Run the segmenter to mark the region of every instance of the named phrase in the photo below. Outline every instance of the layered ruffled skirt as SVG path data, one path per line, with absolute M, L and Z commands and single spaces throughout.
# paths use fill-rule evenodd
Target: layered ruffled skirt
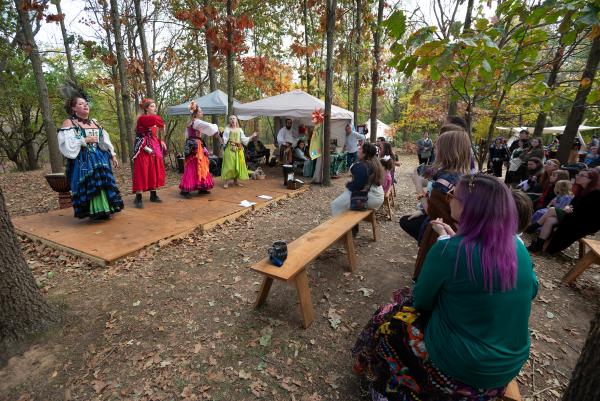
M 109 153 L 96 148 L 92 150 L 82 148 L 77 158 L 69 161 L 67 168 L 67 175 L 70 181 L 71 187 L 72 204 L 74 209 L 75 217 L 82 218 L 89 217 L 93 219 L 109 218 L 110 214 L 118 212 L 124 208 L 120 193 L 113 175 Z
M 209 166 L 208 151 L 200 145 L 197 151 L 202 153 L 199 158 L 197 154 L 189 155 L 186 159 L 184 172 L 179 187 L 182 192 L 191 192 L 195 190 L 206 191 L 211 190 L 214 186 L 213 178 L 209 171 Z

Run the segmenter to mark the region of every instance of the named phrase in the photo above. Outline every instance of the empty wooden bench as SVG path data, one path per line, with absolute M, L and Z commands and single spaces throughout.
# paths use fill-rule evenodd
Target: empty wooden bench
M 580 251 L 579 255 L 580 259 L 574 267 L 568 272 L 565 275 L 562 279 L 562 283 L 567 284 L 571 283 L 588 268 L 593 264 L 600 264 L 600 241 L 586 238 L 579 239 L 580 247 Z M 591 250 L 585 252 L 586 245 Z
M 288 244 L 288 256 L 282 267 L 278 267 L 271 264 L 268 257 L 254 264 L 250 269 L 265 275 L 254 308 L 258 308 L 264 304 L 267 298 L 274 279 L 292 283 L 296 288 L 298 295 L 303 326 L 305 328 L 310 326 L 314 318 L 311 296 L 306 270 L 306 266 L 332 245 L 339 240 L 343 240 L 346 250 L 349 264 L 348 270 L 353 272 L 356 268 L 356 257 L 352 232 L 352 228 L 364 220 L 368 220 L 372 223 L 373 239 L 377 240 L 376 220 L 373 210 L 365 211 L 347 211 L 332 218 Z

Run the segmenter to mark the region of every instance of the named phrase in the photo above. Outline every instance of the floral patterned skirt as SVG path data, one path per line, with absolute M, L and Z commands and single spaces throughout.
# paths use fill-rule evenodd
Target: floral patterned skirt
M 420 314 L 412 307 L 412 292 L 410 288 L 397 291 L 394 295 L 394 302 L 380 307 L 360 334 L 352 351 L 355 361 L 353 369 L 360 376 L 363 388 L 373 401 L 491 401 L 503 395 L 505 387 L 490 389 L 477 389 L 448 376 L 435 367 L 429 359 L 424 339 L 424 331 L 428 318 Z

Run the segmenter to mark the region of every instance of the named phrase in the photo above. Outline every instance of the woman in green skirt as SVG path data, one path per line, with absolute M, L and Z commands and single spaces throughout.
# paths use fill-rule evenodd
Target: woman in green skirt
M 237 117 L 234 115 L 229 116 L 229 124 L 226 128 L 223 134 L 224 149 L 222 169 L 221 179 L 224 184 L 224 188 L 228 188 L 229 181 L 233 179 L 233 184 L 239 186 L 244 186 L 237 180 L 247 180 L 249 177 L 245 161 L 244 146 L 248 144 L 249 140 L 258 135 L 254 132 L 251 137 L 246 137 L 243 131 L 239 126 Z

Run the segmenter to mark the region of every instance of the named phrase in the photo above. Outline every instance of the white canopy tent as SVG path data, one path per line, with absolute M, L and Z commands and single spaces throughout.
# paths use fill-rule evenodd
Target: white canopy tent
M 501 127 L 497 126 L 496 129 L 503 131 L 507 131 L 510 133 L 510 137 L 507 140 L 507 144 L 510 145 L 513 141 L 518 139 L 518 134 L 523 130 L 528 131 L 531 135 L 534 131 L 535 127 Z M 580 141 L 582 145 L 582 151 L 586 148 L 585 142 L 581 134 L 581 131 L 584 131 L 600 129 L 600 127 L 594 127 L 590 126 L 580 125 L 578 131 L 577 136 Z M 550 134 L 555 135 L 563 133 L 566 126 L 555 126 L 551 127 L 545 127 L 543 130 L 543 134 Z
M 290 118 L 294 119 L 294 126 L 302 124 L 309 126 L 313 125 L 312 120 L 312 114 L 315 110 L 324 109 L 325 105 L 323 101 L 301 90 L 294 90 L 289 92 L 255 101 L 242 104 L 234 105 L 234 110 L 236 114 L 251 116 L 264 116 Z M 331 116 L 331 140 L 336 139 L 339 148 L 345 144 L 345 126 L 353 121 L 353 113 L 338 106 L 332 105 Z
M 294 90 L 289 92 L 255 101 L 234 106 L 234 111 L 236 114 L 249 116 L 264 116 L 275 117 L 276 121 L 282 118 L 293 118 L 295 128 L 300 124 L 304 124 L 307 126 L 312 126 L 312 114 L 315 110 L 324 109 L 325 105 L 323 101 L 301 90 Z M 353 112 L 334 105 L 332 105 L 331 114 L 331 141 L 335 140 L 339 149 L 343 147 L 345 143 L 345 125 L 353 123 Z M 318 158 L 313 179 L 313 182 L 320 182 L 322 158 Z M 279 125 L 276 123 L 275 128 L 278 129 Z
M 394 136 L 391 127 L 388 125 L 379 120 L 377 120 L 377 124 L 376 137 L 384 137 L 393 140 Z M 368 129 L 370 129 L 371 125 L 371 121 L 369 118 L 365 124 Z
M 228 115 L 227 111 L 228 99 L 227 94 L 218 89 L 208 94 L 194 99 L 205 115 Z M 191 100 L 175 106 L 168 107 L 168 115 L 189 115 L 189 105 L 191 104 Z M 247 120 L 253 117 L 239 116 L 237 117 L 241 120 Z M 235 100 L 233 102 L 234 108 L 242 103 Z

